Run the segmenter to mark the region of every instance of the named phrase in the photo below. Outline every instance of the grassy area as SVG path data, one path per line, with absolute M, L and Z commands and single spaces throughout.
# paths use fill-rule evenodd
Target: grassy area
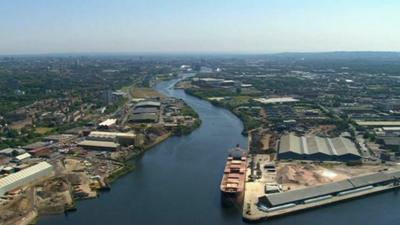
M 36 127 L 35 129 L 35 133 L 37 133 L 43 135 L 52 131 L 53 131 L 53 128 L 49 127 Z
M 207 88 L 204 88 L 200 89 L 186 89 L 185 91 L 192 95 L 197 96 L 202 98 L 217 97 L 236 96 L 240 94 L 235 91 L 236 90 L 226 89 L 221 89 Z
M 254 97 L 248 96 L 235 96 L 224 100 L 223 103 L 225 105 L 230 108 L 233 108 L 241 106 L 245 106 L 249 105 L 250 100 Z
M 256 116 L 252 115 L 255 113 L 253 112 L 246 111 L 240 110 L 234 110 L 233 112 L 243 123 L 244 127 L 242 133 L 242 134 L 247 135 L 249 130 L 256 129 L 254 128 L 262 127 L 263 123 L 263 122 L 257 119 L 258 115 Z
M 201 120 L 199 119 L 191 126 L 185 126 L 179 125 L 173 132 L 174 135 L 178 136 L 187 135 L 189 134 L 196 129 L 201 126 Z
M 194 118 L 199 118 L 199 116 L 196 111 L 195 111 L 190 107 L 188 105 L 184 105 L 181 110 L 182 115 L 185 116 L 190 116 Z
M 163 95 L 162 95 L 153 89 L 151 88 L 142 88 L 135 87 L 131 88 L 130 92 L 133 98 L 146 98 L 159 97 L 163 97 Z

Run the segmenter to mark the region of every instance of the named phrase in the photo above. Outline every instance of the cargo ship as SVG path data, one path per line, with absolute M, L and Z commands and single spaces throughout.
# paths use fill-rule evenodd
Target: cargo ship
M 224 207 L 228 207 L 236 205 L 242 205 L 243 201 L 245 184 L 246 177 L 247 159 L 247 152 L 238 146 L 231 150 L 227 159 L 225 167 L 224 172 L 220 186 L 221 194 L 221 202 Z

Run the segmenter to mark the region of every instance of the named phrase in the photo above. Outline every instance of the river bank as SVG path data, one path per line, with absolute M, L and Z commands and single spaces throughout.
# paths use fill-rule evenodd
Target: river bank
M 182 91 L 169 88 L 176 81 L 169 81 L 158 84 L 156 89 L 169 96 L 185 100 L 198 114 L 202 122 L 200 126 L 188 135 L 179 136 L 171 136 L 149 150 L 128 162 L 134 166 L 135 170 L 119 178 L 112 186 L 112 191 L 103 193 L 100 198 L 79 202 L 79 210 L 66 216 L 47 216 L 39 219 L 39 224 L 85 224 L 89 223 L 100 224 L 116 223 L 113 218 L 118 218 L 118 224 L 129 224 L 133 221 L 138 224 L 177 224 L 181 223 L 188 224 L 194 223 L 213 224 L 205 221 L 209 214 L 213 218 L 220 218 L 220 221 L 241 221 L 239 212 L 220 211 L 219 202 L 219 184 L 228 150 L 237 144 L 246 147 L 247 141 L 240 133 L 242 129 L 242 123 L 228 111 L 213 106 L 208 103 L 187 95 Z M 196 205 L 192 205 L 193 193 L 196 193 Z M 164 210 L 154 210 L 155 204 Z M 183 210 L 188 212 L 177 215 L 176 213 Z M 207 171 L 204 170 L 204 165 L 207 165 Z M 105 209 L 112 205 L 112 209 Z M 152 215 L 147 214 L 152 211 Z
M 143 154 L 147 151 L 166 140 L 171 137 L 171 133 L 167 133 L 157 138 L 153 143 L 146 145 L 138 151 L 132 152 L 123 160 L 124 165 L 119 169 L 118 169 L 111 174 L 107 178 L 108 183 L 110 184 L 116 181 L 123 176 L 126 175 L 131 172 L 134 171 L 135 167 L 133 165 L 129 164 L 129 161 L 133 160 Z
M 158 136 L 154 135 L 147 139 L 141 147 L 136 147 L 132 149 L 121 151 L 124 154 L 115 154 L 120 156 L 114 158 L 111 154 L 108 159 L 113 164 L 117 165 L 114 170 L 107 173 L 107 176 L 98 177 L 99 187 L 90 186 L 93 192 L 95 189 L 99 193 L 105 194 L 109 192 L 101 192 L 104 190 L 110 190 L 111 185 L 131 172 L 135 170 L 136 166 L 135 162 L 144 156 L 146 152 L 154 148 L 158 145 L 173 137 L 183 137 L 189 135 L 200 126 L 201 123 L 198 114 L 193 109 L 188 106 L 184 105 L 181 117 L 186 119 L 185 123 L 175 128 L 173 127 L 168 127 Z M 83 199 L 89 199 L 93 200 L 98 198 L 98 194 L 93 197 L 80 197 L 73 202 L 79 201 L 79 205 L 75 203 L 73 207 L 64 207 L 65 211 L 61 211 L 57 207 L 58 213 L 54 210 L 50 213 L 44 213 L 38 212 L 35 217 L 29 216 L 22 216 L 21 221 L 32 223 L 44 216 L 59 214 L 64 213 L 69 214 L 73 211 L 75 214 Z M 81 163 L 83 167 L 79 169 L 72 169 L 72 171 L 83 171 L 86 165 L 93 165 L 87 160 L 91 160 L 88 158 L 76 158 L 72 165 L 77 165 Z M 69 194 L 72 198 L 76 197 L 75 192 L 76 187 L 71 188 Z M 95 158 L 90 158 L 100 162 L 102 158 L 97 158 L 98 155 L 94 155 L 93 151 L 90 155 Z M 187 123 L 189 117 L 193 117 L 194 123 Z M 90 179 L 94 179 L 97 177 L 92 174 Z M 164 123 L 160 122 L 160 124 L 156 124 L 157 127 Z M 103 155 L 99 155 L 99 157 L 104 157 Z

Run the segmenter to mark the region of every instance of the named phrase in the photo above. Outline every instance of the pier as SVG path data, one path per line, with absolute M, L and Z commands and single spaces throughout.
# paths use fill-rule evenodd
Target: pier
M 265 196 L 257 196 L 257 200 L 250 190 L 246 189 L 243 211 L 243 219 L 246 221 L 258 221 L 285 215 L 296 212 L 323 206 L 364 196 L 399 188 L 400 170 L 393 170 L 359 176 L 344 180 L 327 184 L 278 193 L 263 195 Z

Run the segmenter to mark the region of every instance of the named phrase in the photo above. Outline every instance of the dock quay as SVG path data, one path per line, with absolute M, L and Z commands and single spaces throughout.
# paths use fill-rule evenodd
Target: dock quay
M 290 191 L 283 192 L 264 195 L 259 197 L 257 202 L 251 202 L 245 195 L 245 200 L 242 217 L 244 221 L 252 222 L 264 220 L 275 217 L 286 215 L 292 213 L 323 206 L 335 203 L 381 192 L 392 190 L 400 187 L 400 170 L 392 170 L 359 176 L 327 184 L 314 186 Z

